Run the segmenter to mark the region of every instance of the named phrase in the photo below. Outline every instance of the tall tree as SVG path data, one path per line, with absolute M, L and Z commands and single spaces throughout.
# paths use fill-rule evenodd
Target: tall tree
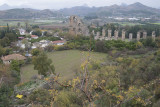
M 52 64 L 52 60 L 50 59 L 48 59 L 47 55 L 45 53 L 41 53 L 41 54 L 36 57 L 36 55 L 33 59 L 34 69 L 37 70 L 38 70 L 38 74 L 42 75 L 47 76 L 47 73 L 54 73 L 55 70 L 54 65 L 50 65 Z

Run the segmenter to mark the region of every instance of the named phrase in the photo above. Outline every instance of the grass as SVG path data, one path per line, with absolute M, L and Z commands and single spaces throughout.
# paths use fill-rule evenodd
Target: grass
M 151 24 L 160 25 L 160 23 L 153 23 Z
M 53 19 L 48 20 L 50 19 L 42 19 L 44 20 L 38 19 L 34 19 L 36 20 L 30 19 L 27 20 L 23 19 L 9 19 L 11 20 L 7 19 L 9 20 L 1 19 L 0 20 L 0 26 L 6 26 L 8 22 L 9 26 L 17 26 L 17 23 L 20 22 L 21 26 L 25 27 L 25 22 L 28 22 L 29 25 L 51 25 L 58 24 L 62 23 L 63 20 Z
M 126 25 L 130 26 L 141 25 L 143 24 L 137 23 L 125 22 L 119 22 L 119 24 L 123 25 L 121 26 L 126 26 Z
M 79 70 L 80 68 L 81 63 L 87 58 L 88 52 L 84 52 L 76 50 L 69 50 L 65 51 L 60 51 L 49 53 L 47 53 L 49 58 L 52 59 L 53 63 L 55 67 L 55 72 L 61 76 L 63 80 L 67 80 L 73 78 L 74 75 L 76 70 Z M 21 68 L 21 82 L 25 82 L 29 81 L 32 76 L 37 74 L 37 71 L 33 69 L 33 65 L 27 65 Z M 106 58 L 107 55 L 103 53 L 93 52 L 91 54 L 91 60 L 95 61 L 97 60 L 101 60 L 105 58 Z

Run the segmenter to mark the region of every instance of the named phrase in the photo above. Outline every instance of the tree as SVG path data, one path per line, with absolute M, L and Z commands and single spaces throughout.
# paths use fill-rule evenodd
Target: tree
M 5 52 L 4 47 L 3 49 L 0 45 L 0 58 Z
M 47 76 L 48 71 L 50 73 L 54 73 L 55 70 L 54 65 L 50 65 L 52 64 L 52 60 L 50 59 L 48 59 L 47 55 L 45 53 L 41 53 L 41 54 L 36 57 L 36 55 L 33 59 L 34 69 L 37 70 L 38 70 L 38 74 L 42 75 Z
M 36 35 L 41 36 L 42 34 L 41 30 L 38 29 L 34 31 L 33 30 L 32 35 Z
M 20 27 L 21 23 L 19 22 L 17 23 L 18 29 Z
M 18 61 L 14 60 L 13 59 L 10 66 L 12 71 L 13 70 L 20 72 L 20 65 Z
M 34 48 L 31 52 L 33 56 L 38 56 L 41 52 L 41 50 L 40 50 L 36 48 L 35 50 Z

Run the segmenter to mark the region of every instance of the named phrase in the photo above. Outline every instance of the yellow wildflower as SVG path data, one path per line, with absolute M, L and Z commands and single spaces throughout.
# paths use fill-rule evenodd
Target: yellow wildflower
M 20 99 L 24 96 L 23 95 L 19 95 L 19 93 L 16 97 Z

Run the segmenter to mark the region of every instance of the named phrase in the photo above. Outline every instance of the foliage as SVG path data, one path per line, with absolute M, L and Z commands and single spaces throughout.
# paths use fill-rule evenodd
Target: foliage
M 37 90 L 31 93 L 31 95 L 29 95 L 28 100 L 30 103 L 39 104 L 46 106 L 47 104 L 49 106 L 52 99 L 52 95 L 50 94 L 48 90 L 40 89 Z
M 54 49 L 55 48 L 51 45 L 48 46 L 43 49 L 48 52 L 52 52 Z
M 0 106 L 3 107 L 9 107 L 7 106 L 11 105 L 11 101 L 10 98 L 12 94 L 12 90 L 13 91 L 8 85 L 2 85 L 0 88 Z
M 41 30 L 40 29 L 36 29 L 36 30 L 32 32 L 32 36 L 33 35 L 41 36 L 42 34 Z
M 78 97 L 76 93 L 68 91 L 61 91 L 57 97 L 56 95 L 56 99 L 54 103 L 54 106 L 59 107 L 80 107 L 84 104 L 82 104 L 82 100 L 79 98 Z
M 44 53 L 40 53 L 40 55 L 34 57 L 33 59 L 34 69 L 37 70 L 38 70 L 38 74 L 42 75 L 47 76 L 47 74 L 48 72 L 52 74 L 53 72 L 54 74 L 55 69 L 53 65 L 50 64 L 52 64 L 52 60 L 48 59 L 47 55 Z
M 17 38 L 18 36 L 14 30 L 10 30 L 9 26 L 7 23 L 7 28 L 5 29 L 0 30 L 0 45 L 4 47 L 8 46 L 12 43 L 10 42 L 13 42 L 17 40 L 19 39 Z
M 13 70 L 20 72 L 20 62 L 16 60 L 12 60 L 10 66 L 12 71 Z
M 40 37 L 37 39 L 32 39 L 31 41 L 32 43 L 41 41 L 42 40 L 48 40 L 53 41 L 60 40 L 60 38 L 58 37 Z
M 34 56 L 38 56 L 41 52 L 41 50 L 37 48 L 36 49 L 32 49 L 31 54 Z

